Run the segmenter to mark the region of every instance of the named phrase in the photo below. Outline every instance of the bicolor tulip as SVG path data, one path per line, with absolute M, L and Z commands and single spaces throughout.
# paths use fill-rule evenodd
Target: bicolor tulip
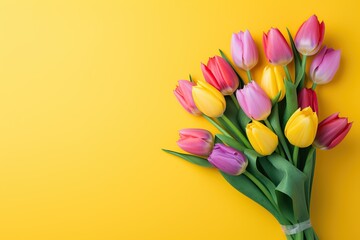
M 341 52 L 339 50 L 335 50 L 331 48 L 327 48 L 326 45 L 315 57 L 310 67 L 310 76 L 312 81 L 317 84 L 325 84 L 331 81 L 333 78 L 339 67 L 340 61 Z
M 297 49 L 300 53 L 304 55 L 309 56 L 316 54 L 319 50 L 324 39 L 325 27 L 325 26 L 324 22 L 319 23 L 318 19 L 316 15 L 313 15 L 306 21 L 301 25 L 296 34 L 294 39 L 295 45 Z
M 178 83 L 179 84 L 174 91 L 174 93 L 177 99 L 184 109 L 190 113 L 196 115 L 200 115 L 201 113 L 197 107 L 196 106 L 192 96 L 192 89 L 195 85 L 194 83 L 189 81 L 183 80 L 179 80 Z
M 244 86 L 244 88 L 237 90 L 236 95 L 238 101 L 240 106 L 245 113 L 248 117 L 254 120 L 265 120 L 270 115 L 271 111 L 272 104 L 270 99 L 265 92 L 255 81 L 251 81 L 251 82 Z
M 284 98 L 285 94 L 285 89 L 284 78 L 285 76 L 283 70 L 280 66 L 266 66 L 264 69 L 261 82 L 261 86 L 263 90 L 264 90 L 270 99 L 274 99 L 280 92 L 280 95 L 278 101 L 280 101 Z
M 258 51 L 255 43 L 249 31 L 247 30 L 244 32 L 240 31 L 239 33 L 235 33 L 232 35 L 231 44 L 231 52 L 234 63 L 240 68 L 246 71 L 247 71 L 253 68 L 258 62 Z
M 213 147 L 214 143 L 214 139 L 212 134 L 208 131 L 204 129 L 188 128 L 190 129 L 183 129 L 179 131 L 180 138 L 177 142 L 178 146 L 185 151 L 190 153 L 193 154 L 201 156 L 209 156 Z
M 227 146 L 223 144 L 218 143 L 214 146 L 213 150 L 208 158 L 208 161 L 214 166 L 223 172 L 232 175 L 239 175 L 245 171 L 248 164 L 248 161 L 245 155 L 241 152 L 231 147 Z
M 318 114 L 318 104 L 316 92 L 312 89 L 304 88 L 300 90 L 298 94 L 298 104 L 301 109 L 303 109 L 307 107 L 309 107 Z
M 289 45 L 280 31 L 276 28 L 271 28 L 268 32 L 267 34 L 263 33 L 263 44 L 265 52 L 266 57 L 270 63 L 274 64 L 275 65 L 280 65 L 284 66 L 288 64 L 292 61 L 293 57 L 293 55 L 291 49 Z
M 251 123 L 247 124 L 246 129 L 246 133 L 249 140 L 252 146 L 256 152 L 264 156 L 272 154 L 275 150 L 278 145 L 278 138 L 276 134 L 263 124 L 257 121 L 252 121 Z
M 318 118 L 316 113 L 309 107 L 302 109 L 299 108 L 297 111 L 295 111 L 286 124 L 284 133 L 287 138 L 292 145 L 303 148 L 310 146 L 313 142 L 315 138 L 317 130 L 318 122 Z
M 348 119 L 346 118 L 339 117 L 339 115 L 340 114 L 336 113 L 331 115 L 319 123 L 318 128 L 317 134 L 314 142 L 314 146 L 321 149 L 326 150 L 330 149 L 334 147 L 340 143 L 345 137 L 349 131 L 352 126 L 352 122 L 348 124 Z
M 192 89 L 192 94 L 196 107 L 204 114 L 210 117 L 218 117 L 222 116 L 225 110 L 226 106 L 226 102 L 224 96 L 215 88 L 208 83 L 203 81 L 198 81 L 196 87 L 195 85 Z
M 239 84 L 239 80 L 236 74 L 232 68 L 226 60 L 218 56 L 214 56 L 216 57 L 209 58 L 207 65 L 201 64 L 201 69 L 204 77 L 206 81 L 218 90 L 224 95 L 230 95 L 238 88 Z

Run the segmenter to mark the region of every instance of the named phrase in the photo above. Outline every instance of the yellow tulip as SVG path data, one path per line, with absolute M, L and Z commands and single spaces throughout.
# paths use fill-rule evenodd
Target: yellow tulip
M 285 135 L 291 144 L 295 146 L 303 148 L 311 145 L 314 141 L 316 135 L 318 124 L 318 118 L 316 113 L 309 107 L 303 108 L 305 109 L 300 110 L 300 108 L 296 111 L 293 114 L 289 119 L 285 127 Z
M 280 101 L 284 98 L 285 94 L 284 75 L 285 77 L 283 70 L 280 66 L 266 66 L 264 69 L 262 77 L 261 84 L 262 89 L 266 92 L 270 99 L 274 99 L 280 92 L 280 96 L 278 100 L 279 101 Z
M 200 111 L 204 114 L 210 117 L 218 117 L 222 116 L 225 110 L 226 106 L 226 102 L 224 97 L 220 91 L 219 91 L 208 83 L 203 81 L 197 81 L 197 85 L 193 87 L 192 92 L 192 94 L 195 104 Z
M 278 144 L 278 139 L 277 135 L 263 124 L 257 121 L 253 120 L 251 123 L 247 124 L 246 129 L 246 133 L 249 140 L 251 144 L 255 151 L 264 156 L 272 154 L 276 148 Z

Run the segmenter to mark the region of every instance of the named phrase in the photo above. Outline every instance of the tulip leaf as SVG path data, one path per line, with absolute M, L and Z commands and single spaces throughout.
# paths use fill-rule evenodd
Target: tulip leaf
M 234 176 L 221 172 L 221 173 L 227 182 L 233 186 L 234 188 L 248 197 L 259 204 L 266 209 L 280 222 L 281 222 L 281 217 L 277 210 L 276 209 L 271 203 L 261 190 L 246 176 L 242 174 L 238 176 Z
M 267 157 L 271 161 L 269 161 L 279 173 L 282 177 L 275 190 L 278 198 L 278 202 L 281 207 L 280 209 L 284 216 L 293 222 L 300 222 L 305 221 L 309 219 L 309 215 L 307 207 L 307 203 L 305 192 L 305 183 L 307 179 L 307 176 L 288 161 L 279 155 L 275 153 Z
M 245 146 L 238 141 L 237 141 L 231 137 L 226 136 L 221 134 L 216 134 L 215 137 L 216 138 L 220 139 L 222 142 L 229 146 L 242 152 L 245 150 Z
M 308 177 L 305 183 L 306 196 L 307 198 L 308 209 L 310 212 L 310 205 L 312 186 L 314 176 L 314 172 L 316 160 L 316 152 L 314 147 L 311 147 L 308 153 L 308 155 L 306 159 L 305 164 L 303 171 L 307 176 Z
M 283 122 L 284 124 L 285 125 L 292 114 L 297 110 L 298 106 L 297 96 L 296 85 L 289 81 L 285 81 L 286 95 L 286 104 L 285 109 Z
M 233 66 L 231 62 L 225 54 L 220 48 L 219 50 L 220 54 L 222 58 L 223 58 L 227 61 L 234 71 L 237 76 L 239 80 L 239 87 L 238 87 L 239 89 L 243 87 L 245 84 L 243 80 L 236 70 L 234 66 Z
M 298 86 L 303 77 L 304 72 L 302 66 L 302 62 L 300 57 L 300 53 L 297 50 L 292 36 L 288 28 L 287 29 L 288 35 L 290 40 L 292 51 L 294 56 L 295 70 L 295 85 Z
M 237 118 L 240 125 L 242 129 L 245 129 L 247 125 L 247 124 L 251 122 L 251 119 L 246 115 L 244 111 L 240 108 L 238 112 Z
M 198 165 L 204 167 L 213 167 L 206 159 L 192 155 L 188 154 L 185 154 L 169 150 L 165 149 L 161 149 L 164 151 L 168 153 L 179 157 L 190 162 Z
M 189 78 L 190 82 L 194 82 L 192 78 L 191 74 L 189 74 Z

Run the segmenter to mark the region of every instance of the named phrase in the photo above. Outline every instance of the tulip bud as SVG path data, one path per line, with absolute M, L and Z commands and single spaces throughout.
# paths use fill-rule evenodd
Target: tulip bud
M 224 95 L 230 95 L 239 87 L 239 82 L 238 78 L 236 74 L 232 68 L 226 61 L 226 60 L 218 56 L 213 57 L 209 59 L 207 65 L 201 64 L 201 68 L 206 81 L 218 90 Z
M 179 84 L 174 91 L 174 93 L 177 99 L 184 109 L 190 113 L 196 115 L 201 115 L 201 113 L 197 107 L 196 106 L 192 96 L 192 89 L 195 84 L 191 82 L 184 80 L 179 80 L 178 82 Z
M 307 107 L 309 107 L 318 114 L 318 104 L 316 92 L 312 89 L 304 88 L 300 90 L 300 91 L 298 94 L 298 104 L 301 109 L 303 109 Z
M 313 15 L 306 21 L 301 25 L 297 32 L 294 40 L 295 44 L 296 47 L 299 52 L 304 55 L 309 56 L 316 54 L 319 50 L 323 41 L 324 37 L 325 30 L 325 26 L 324 22 L 319 23 L 318 19 L 316 15 Z
M 265 120 L 270 114 L 272 105 L 269 98 L 265 92 L 255 81 L 251 81 L 251 82 L 244 86 L 244 88 L 237 90 L 236 95 L 239 104 L 247 116 L 252 119 L 257 120 Z
M 251 123 L 247 124 L 246 129 L 246 133 L 249 140 L 251 144 L 255 151 L 264 156 L 272 154 L 276 148 L 278 144 L 278 138 L 276 134 L 264 125 L 261 123 L 257 121 L 252 121 Z
M 209 156 L 214 144 L 214 139 L 212 135 L 209 131 L 202 129 L 194 129 L 188 128 L 190 129 L 183 129 L 179 131 L 180 138 L 177 142 L 178 146 L 185 151 L 190 153 L 193 154 L 201 156 Z
M 289 119 L 285 127 L 285 135 L 291 144 L 295 146 L 303 148 L 309 146 L 313 143 L 317 131 L 318 121 L 317 114 L 309 107 L 308 107 L 301 110 L 300 108 L 296 111 L 293 114 Z
M 339 144 L 345 137 L 349 131 L 352 126 L 352 122 L 348 124 L 348 119 L 346 118 L 341 118 L 338 113 L 336 113 L 331 115 L 319 123 L 318 128 L 317 134 L 314 142 L 314 146 L 323 150 L 327 150 L 332 148 Z
M 288 64 L 292 61 L 293 57 L 292 51 L 291 51 L 290 47 L 282 34 L 277 28 L 271 28 L 268 32 L 267 34 L 263 33 L 263 44 L 265 52 L 266 57 L 270 63 L 274 64 L 275 65 L 280 65 L 284 66 Z
M 223 172 L 224 172 L 231 175 L 239 175 L 245 171 L 248 164 L 248 161 L 245 155 L 235 149 L 230 147 L 223 144 L 218 143 L 214 146 L 213 150 L 208 158 L 208 161 L 214 166 Z
M 331 81 L 333 78 L 339 67 L 340 61 L 340 57 L 341 53 L 339 50 L 335 50 L 331 48 L 327 48 L 326 45 L 315 57 L 310 67 L 310 76 L 313 82 L 317 84 L 325 84 Z
M 192 90 L 192 94 L 195 104 L 200 111 L 204 114 L 210 117 L 218 117 L 222 116 L 225 110 L 226 106 L 226 102 L 224 96 L 215 88 L 206 82 L 200 81 L 198 81 L 196 86 L 194 86 Z
M 284 98 L 285 94 L 284 73 L 281 67 L 277 66 L 266 66 L 264 69 L 261 82 L 261 86 L 262 88 L 266 93 L 270 99 L 274 99 L 280 92 L 280 94 L 278 101 L 278 102 L 282 100 Z
M 258 51 L 255 43 L 249 31 L 247 30 L 244 32 L 240 31 L 239 33 L 235 34 L 235 32 L 232 36 L 231 45 L 231 51 L 234 62 L 238 67 L 246 71 L 250 70 L 251 69 L 257 64 L 258 60 Z

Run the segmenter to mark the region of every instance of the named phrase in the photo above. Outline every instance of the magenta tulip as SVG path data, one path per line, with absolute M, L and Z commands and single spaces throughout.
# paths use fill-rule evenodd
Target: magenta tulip
M 318 115 L 318 104 L 316 92 L 312 89 L 304 88 L 300 90 L 300 91 L 298 94 L 298 104 L 301 109 L 303 109 L 307 107 L 311 107 L 313 111 L 317 113 Z
M 239 104 L 247 116 L 252 119 L 258 121 L 267 119 L 270 114 L 272 105 L 270 99 L 265 92 L 255 81 L 251 81 L 251 82 L 244 86 L 244 88 L 237 90 L 236 95 Z
M 293 55 L 289 45 L 280 31 L 276 28 L 271 28 L 268 32 L 267 34 L 263 33 L 263 44 L 265 52 L 266 57 L 270 63 L 274 64 L 275 65 L 280 65 L 284 66 L 288 64 L 292 61 L 293 57 Z
M 336 73 L 339 67 L 340 61 L 341 52 L 339 50 L 335 50 L 331 48 L 327 48 L 326 45 L 315 57 L 310 67 L 310 76 L 313 82 L 317 84 L 325 84 L 331 81 Z
M 230 95 L 237 89 L 239 85 L 239 81 L 237 75 L 229 64 L 226 60 L 218 56 L 214 56 L 216 57 L 209 58 L 207 65 L 201 64 L 201 68 L 204 77 L 206 81 L 218 90 L 224 95 Z
M 345 137 L 349 131 L 352 125 L 352 123 L 348 123 L 348 119 L 339 117 L 339 113 L 336 113 L 331 115 L 318 124 L 318 129 L 317 134 L 314 142 L 314 146 L 321 149 L 326 150 L 330 149 L 334 147 L 340 143 Z
M 191 82 L 184 80 L 179 80 L 178 82 L 179 84 L 174 91 L 174 93 L 177 99 L 186 111 L 187 111 L 192 114 L 197 115 L 201 115 L 201 113 L 199 110 L 196 106 L 192 96 L 192 89 L 195 84 Z
M 180 138 L 177 142 L 178 146 L 185 151 L 190 153 L 193 154 L 201 156 L 209 156 L 213 147 L 214 143 L 214 139 L 212 135 L 209 131 L 202 129 L 188 128 L 190 129 L 183 129 L 179 131 Z
M 208 158 L 208 161 L 214 166 L 223 172 L 224 172 L 231 175 L 239 175 L 245 171 L 248 164 L 248 161 L 245 155 L 237 150 L 223 144 L 217 143 L 217 145 L 216 143 L 212 152 Z
M 239 33 L 235 34 L 235 32 L 232 36 L 231 43 L 231 52 L 234 63 L 240 68 L 246 71 L 250 70 L 251 69 L 257 64 L 258 60 L 258 51 L 255 43 L 249 31 L 247 30 L 244 32 L 240 31 Z
M 296 47 L 299 52 L 304 55 L 309 56 L 316 54 L 319 50 L 323 41 L 324 37 L 325 30 L 325 26 L 324 22 L 319 23 L 318 19 L 316 15 L 313 15 L 306 21 L 301 25 L 297 32 L 294 40 L 295 44 Z

